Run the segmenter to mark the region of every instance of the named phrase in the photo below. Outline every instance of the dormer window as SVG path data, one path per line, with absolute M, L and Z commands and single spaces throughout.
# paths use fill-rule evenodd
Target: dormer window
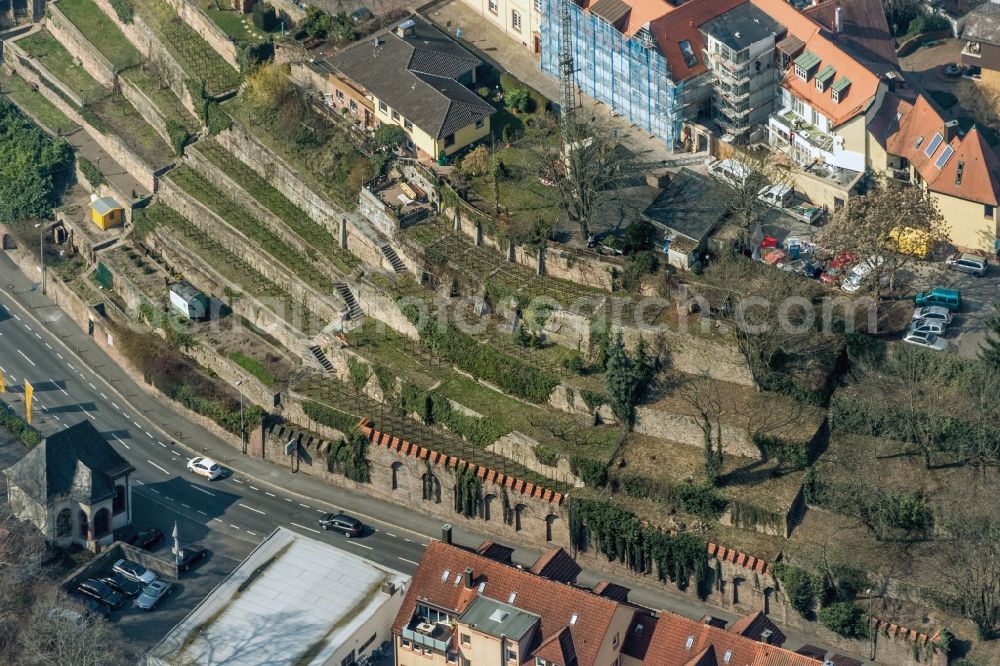
M 797 77 L 804 81 L 808 81 L 814 70 L 820 63 L 820 57 L 810 51 L 806 51 L 799 56 L 794 60 L 795 68 L 795 73 Z
M 817 91 L 824 92 L 833 80 L 835 75 L 835 71 L 832 65 L 827 65 L 818 72 L 815 79 L 815 84 Z
M 833 102 L 840 103 L 846 96 L 852 81 L 846 77 L 842 77 L 833 84 L 831 93 Z

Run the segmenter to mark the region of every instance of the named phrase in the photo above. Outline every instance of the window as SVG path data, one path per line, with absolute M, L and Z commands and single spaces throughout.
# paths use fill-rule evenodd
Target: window
M 449 147 L 455 144 L 455 136 L 454 134 L 450 134 L 444 138 L 444 143 L 445 147 Z
M 540 12 L 542 11 L 542 1 L 540 0 L 534 0 L 534 7 L 535 11 Z
M 72 531 L 72 517 L 70 509 L 64 507 L 58 514 L 56 520 L 56 538 L 63 538 L 71 535 Z
M 89 521 L 87 513 L 81 509 L 78 514 L 79 531 L 78 529 L 79 538 L 86 540 L 90 539 L 89 528 Z
M 994 216 L 994 207 L 990 205 L 984 205 L 984 217 L 992 219 Z
M 428 606 L 424 604 L 418 603 L 415 610 L 415 614 L 423 618 L 427 622 L 432 623 L 443 623 L 449 621 L 449 615 L 445 612 Z
M 939 169 L 943 168 L 949 160 L 954 153 L 954 149 L 950 145 L 943 148 L 941 155 L 937 159 L 935 163 L 935 167 Z
M 336 90 L 335 95 L 337 100 L 342 103 L 344 102 L 344 95 L 343 91 L 339 90 Z
M 398 112 L 396 110 L 392 110 L 391 115 L 391 116 L 394 121 L 398 121 L 400 120 L 400 116 Z
M 680 49 L 685 62 L 688 67 L 694 67 L 697 63 L 697 57 L 690 41 L 688 40 L 682 40 L 679 44 Z
M 535 657 L 535 666 L 546 666 L 546 662 L 543 658 L 539 657 Z
M 351 112 L 356 113 L 357 113 L 358 107 L 357 103 L 356 101 L 352 99 L 349 104 Z
M 401 645 L 406 648 L 410 648 L 411 644 L 409 640 L 407 639 L 401 639 Z
M 356 660 L 354 651 L 352 650 L 347 656 L 342 659 L 341 666 L 349 666 L 355 663 Z
M 450 652 L 447 655 L 447 662 L 450 663 L 457 663 L 458 661 L 458 656 L 456 653 Z
M 506 656 L 506 661 L 513 663 L 518 663 L 517 651 L 507 647 Z
M 413 125 L 411 121 L 407 119 L 404 119 L 403 125 L 405 130 L 410 131 L 412 131 L 413 127 Z
M 96 514 L 94 520 L 94 530 L 95 538 L 102 538 L 111 532 L 111 526 L 110 513 L 107 508 L 101 508 Z
M 801 99 L 795 97 L 792 101 L 792 109 L 795 114 L 801 117 L 805 116 L 804 115 L 804 104 Z
M 489 11 L 494 14 L 498 14 L 498 4 L 497 0 L 489 0 Z
M 832 101 L 835 103 L 839 103 L 840 101 L 840 92 L 837 90 L 833 90 L 831 94 Z
M 127 494 L 125 485 L 115 485 L 115 493 L 113 501 L 113 513 L 117 515 L 126 511 L 127 505 L 126 498 L 127 500 Z
M 925 151 L 925 157 L 931 157 L 931 156 L 943 141 L 943 136 L 939 133 L 935 133 L 930 143 Z
M 383 101 L 379 100 L 379 109 L 383 114 L 388 113 L 388 109 L 387 104 Z
M 520 13 L 516 10 L 512 10 L 512 26 L 514 30 L 520 32 L 522 29 L 522 21 Z
M 803 80 L 807 80 L 808 75 L 806 70 L 800 66 L 796 64 L 795 67 L 795 72 L 796 76 Z
M 461 644 L 465 646 L 469 646 L 471 643 L 471 636 L 467 634 L 460 634 Z
M 476 121 L 475 126 L 476 129 L 481 129 L 484 125 L 484 120 L 480 119 Z

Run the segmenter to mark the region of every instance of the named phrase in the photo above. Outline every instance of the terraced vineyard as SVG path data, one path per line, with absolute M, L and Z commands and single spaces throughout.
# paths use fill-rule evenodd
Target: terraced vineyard
M 31 88 L 28 83 L 16 75 L 8 76 L 0 74 L 0 92 L 7 95 L 23 110 L 32 116 L 47 129 L 60 135 L 66 135 L 76 130 L 80 127 L 72 122 L 54 105 L 39 92 Z
M 15 43 L 40 62 L 42 66 L 83 100 L 83 104 L 89 104 L 108 96 L 110 92 L 88 74 L 84 68 L 76 63 L 74 58 L 48 31 L 43 29 L 18 40 Z
M 139 214 L 136 225 L 137 233 L 144 235 L 156 226 L 168 229 L 171 236 L 230 281 L 239 286 L 271 309 L 279 318 L 283 318 L 306 335 L 314 335 L 322 330 L 326 322 L 301 306 L 287 291 L 252 268 L 227 249 L 216 239 L 201 230 L 179 213 L 163 204 L 153 204 Z
M 208 94 L 215 95 L 236 87 L 240 84 L 240 75 L 165 2 L 161 0 L 145 0 L 135 3 L 135 11 L 153 31 L 157 33 L 165 47 L 194 81 L 204 81 Z
M 116 23 L 99 9 L 93 0 L 59 0 L 57 6 L 71 23 L 86 37 L 90 44 L 110 62 L 117 71 L 143 62 L 143 57 L 139 52 L 126 38 Z
M 145 66 L 131 68 L 121 75 L 137 87 L 151 100 L 163 115 L 166 121 L 173 121 L 181 125 L 191 134 L 199 128 L 199 122 L 190 114 L 170 88 L 164 85 L 152 74 L 146 72 Z
M 334 237 L 321 225 L 311 218 L 253 170 L 216 142 L 210 140 L 198 143 L 197 150 L 228 175 L 265 207 L 286 223 L 299 236 L 313 248 L 320 252 L 345 274 L 349 273 L 361 262 L 356 256 L 345 250 L 340 249 Z
M 288 245 L 278 236 L 243 208 L 227 197 L 224 193 L 187 165 L 182 165 L 170 173 L 169 178 L 186 192 L 216 213 L 245 236 L 255 242 L 268 253 L 305 282 L 324 294 L 333 294 L 335 290 L 333 279 L 315 266 L 309 259 Z
M 120 96 L 109 96 L 87 107 L 105 124 L 98 129 L 116 134 L 148 164 L 155 169 L 170 163 L 174 156 L 173 150 L 168 146 L 154 129 L 132 105 L 128 100 Z

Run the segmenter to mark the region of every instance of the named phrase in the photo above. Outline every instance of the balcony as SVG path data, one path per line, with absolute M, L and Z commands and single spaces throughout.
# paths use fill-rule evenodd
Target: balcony
M 402 638 L 412 641 L 416 645 L 422 646 L 445 654 L 450 646 L 453 629 L 451 625 L 440 623 L 431 624 L 423 621 L 421 617 L 417 616 L 412 619 L 408 625 L 402 629 Z
M 962 56 L 967 56 L 975 58 L 981 58 L 982 56 L 980 42 L 968 41 L 964 47 L 961 53 Z
M 833 137 L 805 121 L 789 109 L 770 115 L 770 122 L 782 129 L 791 137 L 799 138 L 811 146 L 829 154 L 833 149 Z

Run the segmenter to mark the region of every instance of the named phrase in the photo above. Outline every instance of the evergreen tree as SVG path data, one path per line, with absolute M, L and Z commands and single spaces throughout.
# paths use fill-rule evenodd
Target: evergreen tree
M 644 372 L 628 354 L 625 349 L 622 336 L 619 332 L 608 346 L 605 377 L 612 410 L 622 424 L 631 424 L 634 416 L 634 407 L 638 398 L 639 388 Z

